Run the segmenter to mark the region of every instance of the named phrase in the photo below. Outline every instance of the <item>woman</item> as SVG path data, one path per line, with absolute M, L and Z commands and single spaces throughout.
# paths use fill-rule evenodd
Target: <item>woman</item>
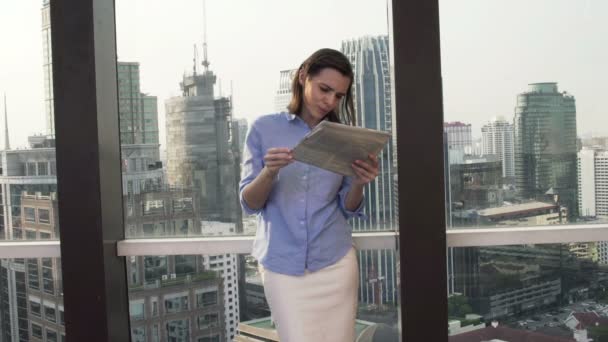
M 364 216 L 362 212 L 363 189 L 366 184 L 374 180 L 378 173 L 378 162 L 376 156 L 370 155 L 368 160 L 356 160 L 352 165 L 357 177 L 346 177 L 306 164 L 294 161 L 291 149 L 322 120 L 355 124 L 352 95 L 353 71 L 348 59 L 339 51 L 321 48 L 305 60 L 298 70 L 292 84 L 292 98 L 288 108 L 289 112 L 262 116 L 253 122 L 246 138 L 243 173 L 240 188 L 241 205 L 247 214 L 258 214 L 258 227 L 252 255 L 259 260 L 266 295 L 281 342 L 313 341 L 318 342 L 351 342 L 355 340 L 355 324 L 358 282 L 358 267 L 347 218 Z

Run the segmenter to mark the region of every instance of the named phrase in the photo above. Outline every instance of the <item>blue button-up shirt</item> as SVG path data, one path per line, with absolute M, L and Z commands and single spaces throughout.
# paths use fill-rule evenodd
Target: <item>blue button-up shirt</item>
M 269 148 L 280 147 L 293 148 L 311 130 L 307 124 L 294 114 L 280 113 L 260 117 L 253 122 L 246 137 L 244 152 L 244 162 L 240 187 L 240 202 L 246 214 L 258 214 L 258 226 L 252 254 L 264 267 L 273 272 L 291 275 L 302 275 L 306 270 L 315 271 L 333 264 L 342 258 L 352 246 L 352 230 L 346 219 L 352 217 L 364 217 L 362 204 L 354 211 L 347 210 L 345 206 L 346 197 L 351 187 L 352 179 L 314 166 L 296 161 L 280 169 L 265 205 L 259 210 L 252 210 L 243 199 L 243 189 L 256 178 L 264 166 L 263 158 Z

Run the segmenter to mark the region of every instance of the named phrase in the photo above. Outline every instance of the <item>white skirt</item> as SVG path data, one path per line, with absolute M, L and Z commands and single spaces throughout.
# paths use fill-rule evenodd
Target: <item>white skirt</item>
M 355 321 L 357 309 L 357 298 L 359 273 L 355 249 L 351 248 L 347 254 L 336 263 L 315 272 L 306 271 L 305 275 L 299 276 L 284 275 L 267 270 L 260 266 L 261 275 L 264 286 L 265 293 L 281 342 L 355 342 Z

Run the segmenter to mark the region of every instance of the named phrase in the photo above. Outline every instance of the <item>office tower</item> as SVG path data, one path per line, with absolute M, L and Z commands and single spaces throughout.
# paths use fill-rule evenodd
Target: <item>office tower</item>
M 172 256 L 160 255 L 131 257 L 127 258 L 127 269 L 132 340 L 137 342 L 169 340 L 182 341 L 198 340 L 201 336 L 212 337 L 219 341 L 225 340 L 223 304 L 227 295 L 225 277 L 205 263 L 206 256 L 188 255 L 178 255 Z M 148 238 L 191 236 L 200 235 L 201 227 L 199 204 L 191 189 L 176 189 L 165 188 L 156 190 L 144 190 L 126 194 L 124 202 L 125 224 L 128 233 L 132 236 Z
M 56 165 L 54 148 L 48 147 L 50 143 L 46 137 L 40 136 L 30 140 L 30 149 L 4 151 L 0 152 L 2 171 L 0 178 L 0 190 L 2 202 L 0 209 L 0 239 L 13 240 L 29 240 L 56 239 L 58 235 L 57 210 L 55 195 L 57 190 L 56 179 Z M 0 341 L 31 341 L 31 335 L 43 337 L 47 330 L 49 338 L 60 337 L 65 331 L 60 322 L 63 312 L 63 304 L 61 290 L 59 259 L 44 258 L 40 259 L 1 259 L 0 264 Z M 40 321 L 46 316 L 46 322 Z
M 501 162 L 502 160 L 502 175 L 504 178 L 513 179 L 515 175 L 514 167 L 514 138 L 513 125 L 501 117 L 493 118 L 493 119 L 482 127 L 482 151 L 483 155 L 496 155 Z
M 483 209 L 481 208 L 493 207 L 502 205 L 504 199 L 504 195 L 502 187 L 502 162 L 498 160 L 496 156 L 487 156 L 481 158 L 465 157 L 461 163 L 450 164 L 449 186 L 450 200 L 454 210 Z
M 189 76 L 184 76 L 181 84 L 182 96 L 173 97 L 166 100 L 167 167 L 167 176 L 170 186 L 187 187 L 194 187 L 200 197 L 202 219 L 208 221 L 235 222 L 241 229 L 241 211 L 237 193 L 239 177 L 238 139 L 234 139 L 231 127 L 233 123 L 231 98 L 214 96 L 215 75 L 206 64 L 203 74 L 199 74 L 195 71 Z
M 464 154 L 472 154 L 473 146 L 473 142 L 471 124 L 468 124 L 460 122 L 445 122 L 444 125 L 444 132 L 447 133 L 447 142 L 449 150 L 462 150 Z
M 54 112 L 52 66 L 51 28 L 50 17 L 50 0 L 42 0 L 41 18 L 43 53 L 43 62 L 44 88 L 44 99 L 46 127 L 46 134 L 52 136 L 55 134 L 54 121 Z
M 343 41 L 341 50 L 349 59 L 354 69 L 353 93 L 358 126 L 389 132 L 392 132 L 391 85 L 388 56 L 388 37 L 383 35 L 378 37 L 364 37 L 357 39 Z M 391 139 L 379 156 L 380 172 L 375 182 L 367 186 L 365 190 L 365 211 L 370 220 L 356 220 L 353 224 L 355 230 L 377 230 L 394 229 L 395 223 L 393 184 L 393 145 Z
M 578 196 L 579 212 L 580 216 L 608 218 L 608 150 L 584 148 L 578 153 Z
M 523 199 L 536 198 L 545 198 L 549 195 L 553 195 L 554 200 L 566 206 L 570 217 L 576 217 L 578 209 L 577 200 L 577 161 L 576 112 L 574 96 L 564 92 L 559 92 L 557 83 L 535 83 L 529 85 L 528 91 L 522 93 L 517 96 L 517 105 L 515 109 L 514 125 L 515 147 L 515 181 L 519 196 Z
M 608 218 L 608 150 L 597 148 L 583 148 L 578 154 L 578 195 L 579 215 L 591 219 L 596 218 L 602 221 Z M 604 264 L 608 264 L 608 241 L 601 241 L 597 243 L 597 250 L 599 263 Z
M 358 126 L 389 132 L 393 130 L 391 80 L 389 64 L 389 42 L 387 36 L 364 37 L 342 41 L 341 51 L 346 55 L 353 67 L 354 77 L 352 88 Z M 391 138 L 379 156 L 379 174 L 376 180 L 365 187 L 364 211 L 369 216 L 368 220 L 355 219 L 350 222 L 354 231 L 387 230 L 396 229 L 395 195 L 395 177 L 396 173 L 393 149 L 394 145 Z M 395 304 L 397 300 L 395 271 L 396 261 L 394 252 L 385 250 L 359 250 L 360 270 L 360 301 L 374 307 L 381 307 L 385 304 Z
M 140 88 L 140 65 L 136 62 L 117 62 L 117 71 L 119 109 L 121 144 L 149 144 L 156 145 L 158 150 L 159 139 L 158 136 L 158 120 L 157 97 L 141 93 Z M 159 155 L 157 155 L 155 160 L 159 160 Z
M 279 82 L 279 86 L 275 96 L 275 112 L 288 112 L 287 107 L 291 99 L 292 92 L 291 91 L 291 87 L 293 79 L 297 70 L 295 69 L 288 70 L 284 70 L 280 72 Z

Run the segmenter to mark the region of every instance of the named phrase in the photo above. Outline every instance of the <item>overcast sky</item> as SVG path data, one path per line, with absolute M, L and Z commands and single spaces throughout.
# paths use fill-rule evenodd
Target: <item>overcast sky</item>
M 604 23 L 608 2 L 600 0 L 492 0 L 440 0 L 445 120 L 473 123 L 473 134 L 478 136 L 481 125 L 496 115 L 512 119 L 516 95 L 526 89 L 528 83 L 553 81 L 576 98 L 579 135 L 587 132 L 608 133 L 608 114 L 606 108 L 604 80 L 608 77 L 608 24 Z M 386 1 L 343 0 L 339 1 L 233 0 L 207 0 L 207 36 L 210 67 L 221 81 L 222 94 L 227 95 L 233 90 L 235 116 L 250 119 L 273 110 L 273 102 L 279 79 L 279 71 L 295 67 L 314 50 L 323 47 L 339 48 L 342 40 L 368 35 L 388 34 Z M 184 72 L 191 72 L 194 44 L 199 48 L 199 59 L 202 60 L 203 21 L 203 0 L 116 0 L 118 60 L 140 62 L 142 92 L 158 96 L 161 143 L 164 143 L 164 99 L 180 94 L 179 83 Z M 2 6 L 0 13 L 0 35 L 3 48 L 0 57 L 0 92 L 7 92 L 10 134 L 13 147 L 25 145 L 27 136 L 44 130 L 41 24 L 40 16 L 41 0 L 7 0 Z M 398 115 L 408 115 L 406 108 Z

